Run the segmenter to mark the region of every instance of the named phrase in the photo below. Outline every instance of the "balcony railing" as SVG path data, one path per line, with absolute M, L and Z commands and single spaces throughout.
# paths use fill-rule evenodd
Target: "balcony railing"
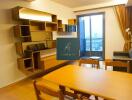
M 90 39 L 85 39 L 86 51 L 103 51 L 103 38 L 92 38 L 91 42 Z

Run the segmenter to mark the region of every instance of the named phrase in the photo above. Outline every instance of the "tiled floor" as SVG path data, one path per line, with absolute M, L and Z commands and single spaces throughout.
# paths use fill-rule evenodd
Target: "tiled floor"
M 14 84 L 1 89 L 0 90 L 0 100 L 36 100 L 36 98 L 33 86 L 33 79 L 27 79 L 25 80 L 24 80 L 20 82 Z M 50 96 L 46 95 L 45 98 L 46 96 L 46 100 L 57 100 L 59 99 L 53 98 Z M 101 69 L 105 69 L 104 68 L 103 62 L 100 62 Z M 72 64 L 78 65 L 78 62 L 76 62 Z M 89 67 L 88 65 L 87 67 Z

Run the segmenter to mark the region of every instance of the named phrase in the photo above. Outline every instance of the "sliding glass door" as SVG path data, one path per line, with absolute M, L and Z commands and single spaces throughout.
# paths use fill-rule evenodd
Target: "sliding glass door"
M 78 20 L 79 24 L 78 22 L 79 26 L 78 24 L 79 33 L 78 31 L 79 35 L 78 33 L 80 40 L 80 46 L 81 56 L 98 56 L 102 58 L 103 60 L 104 58 L 104 52 L 105 54 L 104 45 L 105 47 L 104 39 L 105 41 L 104 34 L 104 13 L 101 13 L 97 14 L 92 14 L 88 15 L 78 16 Z

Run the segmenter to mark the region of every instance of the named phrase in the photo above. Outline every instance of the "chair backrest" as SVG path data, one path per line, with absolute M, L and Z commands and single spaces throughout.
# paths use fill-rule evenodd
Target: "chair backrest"
M 81 66 L 81 64 L 92 64 L 95 68 L 95 65 L 98 69 L 99 67 L 99 60 L 97 59 L 80 59 L 79 62 L 79 66 Z
M 105 68 L 107 71 L 107 66 L 120 67 L 126 67 L 127 68 L 127 72 L 131 71 L 130 70 L 129 65 L 129 61 L 125 62 L 121 61 L 117 61 L 107 60 L 105 62 Z
M 42 96 L 41 94 L 44 93 L 55 97 L 59 97 L 60 95 L 59 96 L 59 91 L 55 91 L 50 88 L 46 86 L 45 87 L 43 83 L 34 81 L 33 83 L 35 91 L 35 92 L 37 99 L 38 100 L 45 100 Z

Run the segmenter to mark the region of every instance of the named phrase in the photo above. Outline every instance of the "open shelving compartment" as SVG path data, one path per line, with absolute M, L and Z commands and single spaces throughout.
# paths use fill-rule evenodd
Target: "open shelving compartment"
M 41 65 L 40 60 L 40 51 L 37 51 L 32 53 L 33 55 L 32 56 L 34 61 L 33 66 L 34 64 L 34 70 L 41 69 L 41 67 L 40 63 Z
M 33 63 L 32 58 L 18 58 L 18 65 L 19 69 L 22 69 L 26 71 L 33 70 Z
M 43 22 L 39 21 L 32 21 L 34 20 L 30 21 L 30 29 L 32 32 L 35 31 L 45 31 L 45 22 L 41 21 Z
M 58 32 L 63 32 L 63 29 L 62 20 L 58 20 L 57 22 L 58 26 Z

